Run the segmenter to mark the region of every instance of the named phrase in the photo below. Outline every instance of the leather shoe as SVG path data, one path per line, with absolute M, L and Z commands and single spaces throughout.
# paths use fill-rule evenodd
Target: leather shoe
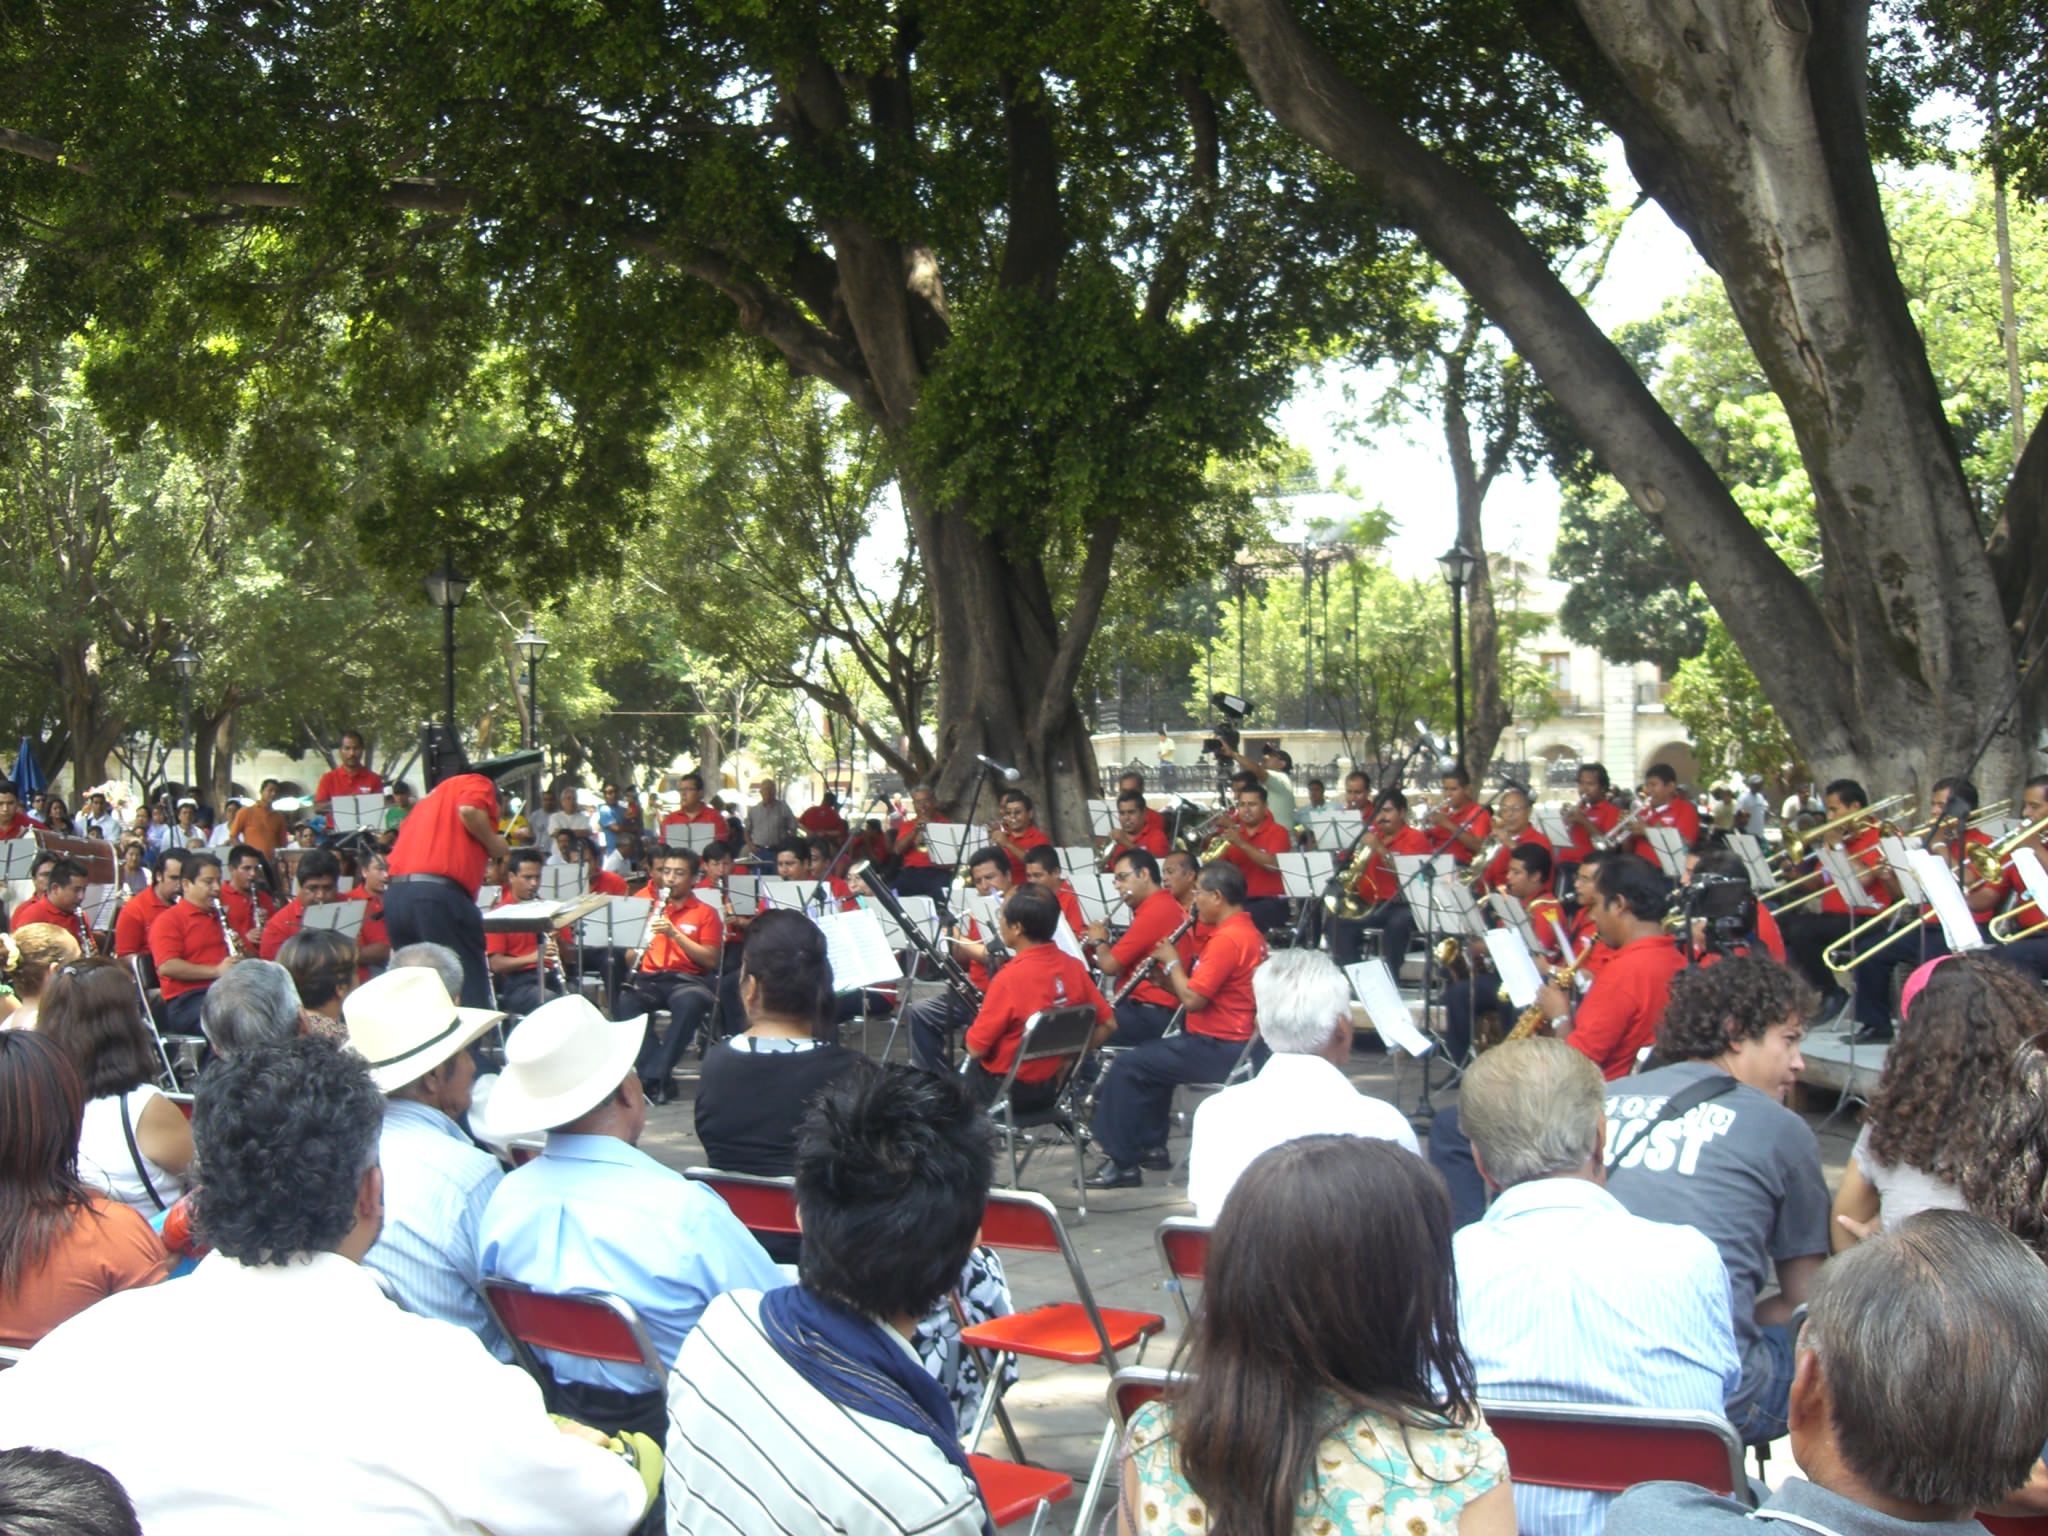
M 1857 1029 L 1849 1038 L 1850 1044 L 1887 1044 L 1893 1042 L 1894 1034 L 1892 1025 L 1866 1025 Z
M 1117 1164 L 1112 1160 L 1105 1160 L 1086 1181 L 1086 1187 L 1099 1190 L 1132 1188 L 1141 1187 L 1144 1181 L 1139 1168 Z
M 1172 1158 L 1167 1148 L 1161 1147 L 1148 1151 L 1141 1156 L 1138 1166 L 1144 1170 L 1160 1172 L 1170 1172 L 1174 1166 Z

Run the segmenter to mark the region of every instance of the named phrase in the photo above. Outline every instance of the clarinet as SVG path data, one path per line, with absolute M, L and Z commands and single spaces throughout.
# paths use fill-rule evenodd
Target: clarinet
M 232 959 L 241 958 L 244 953 L 240 939 L 234 932 L 223 903 L 216 897 L 213 909 L 221 928 L 228 955 Z
M 90 920 L 81 908 L 76 918 L 82 955 L 84 959 L 92 959 L 97 957 L 98 952 Z
M 647 942 L 634 969 L 635 976 L 643 974 L 647 971 L 656 934 L 652 923 L 664 917 L 670 888 L 663 886 L 655 886 L 655 905 L 649 928 Z
M 1148 977 L 1157 964 L 1157 956 L 1149 954 L 1146 958 L 1114 992 L 1109 1000 L 1112 1009 L 1126 1000 L 1141 982 Z M 1169 945 L 1176 945 L 1194 925 L 1197 920 L 1196 915 L 1191 912 L 1166 940 Z

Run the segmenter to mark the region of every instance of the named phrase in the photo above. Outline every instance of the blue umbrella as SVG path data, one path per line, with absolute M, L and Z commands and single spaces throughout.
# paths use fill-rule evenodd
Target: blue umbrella
M 12 775 L 17 792 L 24 799 L 46 790 L 47 780 L 36 759 L 29 737 L 24 735 L 21 740 Z

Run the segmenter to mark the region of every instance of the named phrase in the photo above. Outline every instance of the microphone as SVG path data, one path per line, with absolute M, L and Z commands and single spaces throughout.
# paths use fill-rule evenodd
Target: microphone
M 985 755 L 977 753 L 975 760 L 998 775 L 1007 783 L 1017 783 L 1021 778 L 1021 774 L 1016 768 L 1003 765 Z

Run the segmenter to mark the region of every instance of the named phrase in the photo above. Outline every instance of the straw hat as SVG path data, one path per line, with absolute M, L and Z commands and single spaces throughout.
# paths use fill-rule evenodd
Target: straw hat
M 390 969 L 349 993 L 342 1005 L 349 1046 L 366 1061 L 378 1090 L 388 1093 L 422 1077 L 476 1040 L 504 1015 L 491 1010 L 457 1007 L 437 972 L 424 966 Z
M 507 1039 L 505 1066 L 490 1097 L 480 1135 L 500 1140 L 558 1127 L 582 1116 L 618 1088 L 635 1063 L 645 1034 L 646 1016 L 613 1023 L 580 994 L 551 1000 L 524 1018 Z

